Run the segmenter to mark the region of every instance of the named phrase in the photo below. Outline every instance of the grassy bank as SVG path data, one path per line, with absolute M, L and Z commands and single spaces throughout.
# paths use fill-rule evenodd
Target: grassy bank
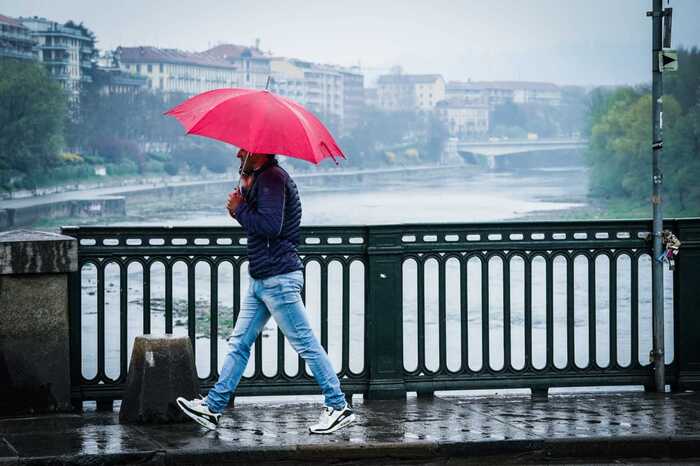
M 566 210 L 541 211 L 524 216 L 518 220 L 544 221 L 549 220 L 602 220 L 625 219 L 652 219 L 652 207 L 650 202 L 644 203 L 627 199 L 612 199 L 590 198 L 587 205 Z M 665 218 L 700 217 L 700 206 L 682 209 L 672 205 L 664 207 L 663 214 Z

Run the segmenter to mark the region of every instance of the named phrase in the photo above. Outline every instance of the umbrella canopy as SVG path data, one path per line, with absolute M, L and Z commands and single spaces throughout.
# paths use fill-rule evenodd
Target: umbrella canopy
M 317 164 L 325 158 L 345 157 L 330 133 L 314 115 L 296 102 L 268 91 L 242 88 L 228 88 L 209 91 L 195 96 L 164 113 L 175 118 L 183 125 L 188 134 L 194 134 L 220 140 L 244 149 L 251 153 L 278 154 L 298 158 Z

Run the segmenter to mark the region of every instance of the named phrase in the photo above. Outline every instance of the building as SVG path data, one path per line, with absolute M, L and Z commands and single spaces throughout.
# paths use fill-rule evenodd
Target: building
M 150 89 L 166 93 L 181 93 L 192 95 L 217 88 L 232 87 L 240 87 L 239 74 L 235 65 L 224 61 L 194 53 L 181 51 L 176 49 L 164 49 L 146 46 L 139 47 L 118 47 L 115 51 L 115 58 L 119 65 L 119 69 L 128 74 L 140 75 L 146 77 Z
M 280 95 L 294 99 L 319 116 L 327 124 L 341 132 L 347 132 L 359 124 L 362 110 L 364 106 L 364 78 L 358 69 L 313 63 L 304 60 L 275 57 L 270 61 L 272 81 L 271 89 Z
M 93 82 L 97 85 L 99 93 L 103 95 L 116 94 L 126 94 L 140 92 L 148 89 L 148 78 L 144 76 L 131 73 L 121 70 L 113 52 L 109 51 L 98 56 L 95 69 L 93 71 Z
M 464 99 L 458 99 L 454 98 L 439 102 L 436 107 L 439 116 L 446 125 L 450 136 L 462 139 L 466 139 L 484 136 L 489 130 L 489 120 L 490 112 L 488 104 L 482 103 L 477 103 Z
M 175 49 L 163 49 L 149 46 L 131 47 L 119 47 L 115 52 L 115 57 L 121 70 L 129 73 L 146 76 L 149 88 L 167 93 L 176 92 L 192 95 L 218 88 L 233 87 L 242 87 L 264 89 L 270 72 L 270 58 L 262 53 L 260 49 L 231 44 L 222 44 L 202 52 L 188 52 Z
M 363 75 L 356 69 L 314 63 L 302 60 L 271 56 L 260 51 L 258 41 L 255 48 L 232 44 L 221 44 L 202 52 L 187 52 L 175 49 L 163 49 L 152 47 L 120 47 L 113 53 L 120 70 L 128 75 L 146 76 L 149 89 L 167 93 L 176 92 L 192 95 L 218 88 L 239 87 L 262 89 L 269 85 L 269 89 L 281 95 L 294 99 L 315 113 L 335 129 L 341 131 L 349 130 L 358 124 L 364 103 L 363 87 L 364 83 Z
M 379 108 L 379 102 L 377 88 L 374 87 L 370 88 L 364 88 L 364 103 L 366 107 L 375 108 Z
M 81 24 L 76 24 L 70 21 L 62 25 L 44 18 L 33 17 L 29 18 L 18 18 L 22 25 L 28 29 L 35 42 L 39 61 L 46 66 L 51 77 L 59 81 L 72 98 L 77 98 L 82 85 L 92 81 L 93 62 L 96 56 L 95 37 L 91 31 Z
M 25 60 L 33 60 L 37 59 L 37 55 L 35 45 L 35 41 L 29 29 L 22 24 L 19 20 L 5 16 L 0 15 L 0 58 L 11 58 Z
M 221 44 L 197 54 L 197 55 L 233 65 L 237 71 L 239 86 L 249 88 L 264 89 L 267 84 L 267 80 L 271 73 L 270 61 L 270 57 L 264 54 L 259 47 L 259 40 L 256 40 L 256 45 L 251 47 L 233 44 Z
M 442 76 L 437 74 L 410 75 L 397 73 L 379 76 L 377 83 L 377 95 L 380 108 L 391 111 L 404 110 L 410 110 L 428 111 L 432 110 L 438 102 L 445 99 L 445 82 Z
M 535 82 L 497 81 L 466 82 L 450 81 L 446 87 L 446 94 L 448 99 L 461 99 L 471 102 L 488 104 L 492 109 L 496 106 L 507 102 L 521 104 L 532 103 L 558 106 L 561 101 L 561 89 L 553 83 Z
M 273 57 L 270 62 L 271 70 L 271 84 L 270 88 L 277 94 L 293 99 L 304 105 L 306 101 L 306 91 L 304 69 L 293 62 L 283 57 Z
M 365 105 L 364 86 L 364 76 L 358 67 L 342 69 L 341 73 L 343 84 L 343 117 L 342 126 L 344 133 L 360 126 L 362 114 Z
M 519 82 L 513 89 L 514 93 L 513 98 L 514 103 L 534 103 L 555 106 L 559 106 L 561 102 L 561 90 L 556 84 L 541 82 Z

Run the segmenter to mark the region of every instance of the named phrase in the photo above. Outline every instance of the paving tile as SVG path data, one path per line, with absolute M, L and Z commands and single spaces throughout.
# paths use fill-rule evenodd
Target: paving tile
M 685 403 L 670 396 L 660 398 L 653 394 L 649 395 L 632 393 L 610 395 L 562 395 L 550 396 L 548 401 L 532 401 L 527 397 L 492 397 L 474 400 L 457 399 L 455 403 L 467 406 L 484 416 L 491 416 L 498 420 L 543 438 L 613 437 L 618 436 L 643 435 L 697 435 L 700 431 L 700 411 L 693 412 L 686 407 Z
M 159 450 L 158 445 L 147 439 L 137 431 L 125 426 L 115 425 L 86 425 L 70 431 L 9 434 L 5 437 L 22 458 L 31 457 L 43 457 L 96 455 L 144 453 L 155 452 Z

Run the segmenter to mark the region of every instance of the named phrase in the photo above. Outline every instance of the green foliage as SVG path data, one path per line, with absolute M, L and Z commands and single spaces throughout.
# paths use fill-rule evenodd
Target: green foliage
M 590 143 L 587 160 L 591 168 L 590 190 L 595 196 L 629 200 L 638 204 L 649 199 L 651 192 L 651 143 L 652 139 L 651 100 L 649 87 L 635 89 L 624 88 L 613 91 L 597 90 L 592 93 L 589 108 Z M 700 161 L 700 73 L 693 72 L 674 76 L 670 73 L 663 76 L 669 77 L 663 102 L 663 129 L 664 143 L 661 161 L 661 168 L 664 175 L 664 211 L 670 215 L 676 212 L 700 214 Z M 685 66 L 691 70 L 700 70 L 700 50 L 680 51 L 679 56 L 683 57 L 679 70 Z
M 369 167 L 387 165 L 399 160 L 398 156 L 394 158 L 387 158 L 385 152 L 404 153 L 408 149 L 417 149 L 422 162 L 438 161 L 448 136 L 447 128 L 436 115 L 428 113 L 401 111 L 390 112 L 368 107 L 364 110 L 359 120 L 360 124 L 348 134 L 338 139 L 339 145 L 348 156 L 348 160 L 342 164 L 346 166 Z M 416 160 L 415 156 L 410 160 Z
M 59 85 L 51 80 L 42 66 L 34 63 L 0 59 L 0 189 L 11 189 L 12 181 L 23 178 L 32 173 L 48 176 L 49 170 L 60 163 L 59 155 L 63 145 L 63 125 L 67 99 Z
M 524 138 L 529 133 L 535 133 L 540 137 L 550 137 L 578 135 L 585 130 L 586 104 L 589 98 L 584 88 L 575 86 L 563 86 L 561 90 L 561 101 L 558 106 L 541 103 L 534 103 L 518 104 L 508 101 L 495 107 L 490 116 L 490 135 L 495 137 Z
M 228 170 L 232 170 L 237 159 L 235 157 L 236 152 L 232 147 L 219 142 L 204 138 L 199 138 L 191 137 L 178 146 L 171 154 L 172 160 L 172 165 L 166 165 L 168 171 L 173 171 L 184 170 L 193 173 L 200 173 L 203 168 L 215 173 L 223 173 Z

